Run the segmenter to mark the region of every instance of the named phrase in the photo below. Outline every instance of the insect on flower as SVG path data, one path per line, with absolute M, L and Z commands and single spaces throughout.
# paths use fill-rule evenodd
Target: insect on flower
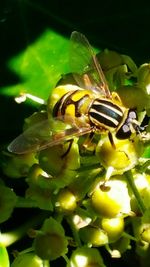
M 78 86 L 70 85 L 56 87 L 57 92 L 61 93 L 53 106 L 52 111 L 51 118 L 34 125 L 25 131 L 9 144 L 8 149 L 12 153 L 22 154 L 34 151 L 38 151 L 47 148 L 47 147 L 56 145 L 64 141 L 73 139 L 73 137 L 88 134 L 92 137 L 94 133 L 108 133 L 111 144 L 115 147 L 112 135 L 113 132 L 118 139 L 127 139 L 131 136 L 132 132 L 139 133 L 142 129 L 138 120 L 136 111 L 128 108 L 123 105 L 118 95 L 114 92 L 110 92 L 108 85 L 101 67 L 94 52 L 87 39 L 83 34 L 75 31 L 71 34 L 70 45 L 70 65 L 72 74 L 76 81 Z M 62 123 L 63 127 L 54 127 Z

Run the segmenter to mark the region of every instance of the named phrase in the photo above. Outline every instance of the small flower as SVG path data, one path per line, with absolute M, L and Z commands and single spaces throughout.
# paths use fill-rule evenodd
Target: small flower
M 28 253 L 19 253 L 17 257 L 16 257 L 11 265 L 11 267 L 28 267 L 26 266 L 31 267 L 43 267 L 43 263 L 44 264 L 42 259 L 41 259 L 36 255 L 32 252 Z M 48 265 L 46 266 L 48 267 Z
M 68 262 L 67 267 L 87 267 L 91 266 L 98 267 L 106 267 L 100 254 L 98 250 L 94 248 L 80 247 L 82 248 L 77 248 L 72 254 L 69 263 Z
M 100 182 L 93 191 L 92 195 L 91 196 L 91 204 L 96 212 L 100 215 L 106 217 L 110 218 L 119 217 L 125 215 L 129 215 L 131 211 L 130 202 L 130 198 L 126 182 L 122 180 L 119 180 L 119 176 L 116 176 L 117 179 L 114 178 L 108 181 L 104 185 L 104 181 Z
M 60 223 L 51 217 L 51 218 L 45 220 L 40 232 L 37 235 L 35 239 L 34 245 L 36 254 L 41 258 L 47 260 L 54 260 L 67 253 L 68 248 L 67 250 L 68 243 L 67 239 L 65 236 L 64 230 Z

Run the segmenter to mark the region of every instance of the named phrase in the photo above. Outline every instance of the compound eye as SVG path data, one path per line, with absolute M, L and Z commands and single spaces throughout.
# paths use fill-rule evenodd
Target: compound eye
M 131 136 L 131 132 L 130 128 L 128 124 L 123 124 L 116 134 L 116 137 L 119 139 L 127 139 Z
M 137 119 L 137 115 L 135 111 L 134 110 L 130 110 L 128 116 L 131 120 L 132 118 L 132 120 Z

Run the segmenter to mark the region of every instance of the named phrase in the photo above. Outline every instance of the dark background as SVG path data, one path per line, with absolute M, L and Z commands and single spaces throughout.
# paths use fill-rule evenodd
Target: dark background
M 14 84 L 18 82 L 19 78 L 6 67 L 6 61 L 20 52 L 29 44 L 33 42 L 45 29 L 49 27 L 69 38 L 70 34 L 74 29 L 85 34 L 92 44 L 98 47 L 112 49 L 124 54 L 131 56 L 136 63 L 139 64 L 149 61 L 150 55 L 150 39 L 149 35 L 150 29 L 150 4 L 142 1 L 116 1 L 110 0 L 98 1 L 94 0 L 90 1 L 48 0 L 3 0 L 0 4 L 0 87 Z M 1 129 L 1 140 L 11 140 L 11 136 L 14 136 L 20 132 L 21 127 L 24 115 L 28 116 L 32 112 L 31 107 L 16 105 L 12 99 L 8 99 L 0 94 L 0 101 L 1 107 L 0 111 Z M 13 114 L 17 114 L 16 118 Z
M 150 4 L 143 1 L 110 1 L 106 0 L 102 1 L 98 1 L 94 0 L 90 1 L 48 0 L 25 0 L 3 0 L 0 4 L 0 87 L 14 84 L 18 82 L 19 78 L 6 67 L 6 61 L 20 52 L 25 49 L 26 45 L 33 42 L 45 29 L 49 27 L 69 38 L 72 31 L 76 30 L 85 34 L 92 44 L 102 48 L 108 48 L 130 56 L 133 58 L 138 65 L 149 61 L 150 57 Z M 0 135 L 1 145 L 8 142 L 20 132 L 24 117 L 32 113 L 33 107 L 22 105 L 21 106 L 14 103 L 13 99 L 6 98 L 0 94 L 0 116 L 1 126 Z M 114 261 L 110 266 L 127 266 L 126 260 L 128 259 L 128 267 L 132 266 L 137 263 L 135 258 L 129 253 L 127 259 Z

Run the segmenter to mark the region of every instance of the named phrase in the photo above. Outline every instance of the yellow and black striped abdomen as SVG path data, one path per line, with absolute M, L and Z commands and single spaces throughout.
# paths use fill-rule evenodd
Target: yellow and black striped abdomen
M 110 130 L 111 128 L 116 129 L 122 122 L 124 117 L 123 110 L 118 105 L 114 103 L 110 100 L 104 99 L 95 99 L 92 104 L 89 111 L 89 118 L 92 123 L 98 128 L 101 129 Z
M 65 115 L 68 116 L 68 115 L 76 118 L 80 117 L 83 115 L 89 115 L 87 114 L 89 107 L 90 103 L 93 98 L 90 93 L 86 90 L 79 89 L 75 89 L 67 92 L 61 96 L 55 104 L 53 108 L 53 117 L 65 117 Z

